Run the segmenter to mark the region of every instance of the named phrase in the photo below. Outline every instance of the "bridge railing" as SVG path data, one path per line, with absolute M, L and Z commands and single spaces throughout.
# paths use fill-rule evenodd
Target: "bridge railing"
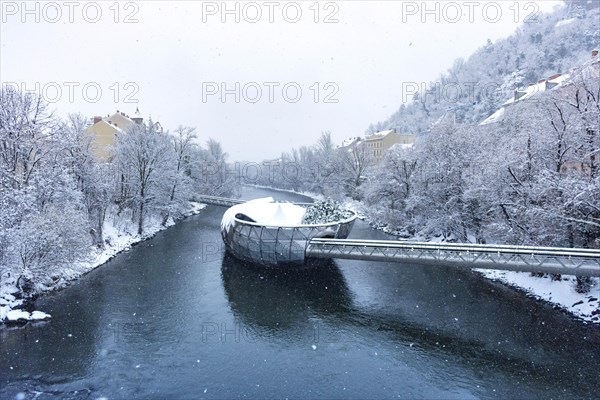
M 514 271 L 537 272 L 586 276 L 600 276 L 600 250 L 522 246 L 469 244 L 439 243 L 390 241 L 350 239 L 341 240 L 337 239 L 320 239 L 313 239 L 307 244 L 306 257 L 323 258 L 343 258 L 350 259 L 444 265 L 472 268 L 510 270 Z
M 513 253 L 546 255 L 560 255 L 578 257 L 600 257 L 600 250 L 592 249 L 551 247 L 531 246 L 485 244 L 424 242 L 383 240 L 345 239 L 337 239 L 315 238 L 313 243 L 326 243 L 332 245 L 338 245 L 381 246 L 399 248 L 422 249 L 429 249 L 453 251 L 466 251 L 489 252 L 493 253 L 498 251 L 502 252 L 509 251 Z

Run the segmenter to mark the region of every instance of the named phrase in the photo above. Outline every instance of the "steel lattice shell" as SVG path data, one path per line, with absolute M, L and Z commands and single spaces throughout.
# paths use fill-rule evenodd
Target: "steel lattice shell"
M 228 228 L 221 231 L 222 237 L 226 247 L 233 255 L 239 259 L 250 262 L 270 266 L 285 264 L 304 264 L 306 246 L 311 238 L 327 238 L 344 239 L 348 237 L 357 215 L 352 212 L 352 216 L 342 221 L 324 224 L 301 225 L 289 227 L 263 225 L 238 219 Z

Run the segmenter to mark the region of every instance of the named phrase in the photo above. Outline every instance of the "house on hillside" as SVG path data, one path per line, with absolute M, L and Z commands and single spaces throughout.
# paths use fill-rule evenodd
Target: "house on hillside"
M 581 65 L 573 69 L 571 73 L 571 78 L 567 80 L 561 85 L 560 90 L 561 95 L 574 99 L 579 91 L 580 97 L 585 103 L 585 96 L 581 96 L 581 91 L 582 85 L 587 85 L 591 82 L 600 82 L 600 57 L 598 49 L 592 52 L 592 59 Z M 591 143 L 585 147 L 576 151 L 577 155 L 572 158 L 567 160 L 561 167 L 561 173 L 567 173 L 576 171 L 593 177 L 597 176 L 600 171 L 600 150 Z M 597 89 L 588 88 L 588 90 L 596 91 Z M 596 104 L 598 100 L 593 100 Z M 594 129 L 589 127 L 586 129 Z
M 578 160 L 570 159 L 563 163 L 560 170 L 561 174 L 567 174 L 575 172 L 578 173 L 582 173 L 588 176 L 592 177 L 594 173 L 593 169 L 598 170 L 598 164 L 600 161 L 600 149 L 597 149 L 592 153 L 585 155 L 582 159 Z
M 568 74 L 557 74 L 545 79 L 539 81 L 535 84 L 530 84 L 527 88 L 515 90 L 514 96 L 501 106 L 502 107 L 490 116 L 480 123 L 480 125 L 486 125 L 501 122 L 510 107 L 521 102 L 532 98 L 542 92 L 550 90 L 555 91 L 556 97 L 573 102 L 577 97 L 577 91 L 581 100 L 581 92 L 582 84 L 589 84 L 589 82 L 598 82 L 600 79 L 600 58 L 598 49 L 592 52 L 592 58 L 584 63 L 570 70 Z M 594 176 L 598 173 L 600 161 L 600 150 L 591 145 L 591 147 L 585 147 L 569 152 L 569 158 L 564 161 L 557 172 L 565 174 L 570 173 L 583 173 L 590 176 Z
M 391 129 L 374 133 L 369 136 L 365 137 L 362 143 L 372 155 L 375 163 L 380 163 L 383 159 L 385 152 L 395 145 L 399 145 L 408 148 L 413 146 L 415 139 L 415 134 L 401 134 L 396 132 L 395 129 Z
M 486 125 L 499 122 L 503 119 L 507 109 L 517 103 L 532 99 L 540 93 L 551 90 L 562 91 L 566 91 L 569 87 L 573 85 L 573 76 L 582 76 L 587 79 L 592 78 L 600 78 L 600 58 L 598 50 L 593 50 L 591 59 L 580 66 L 574 68 L 567 74 L 562 74 L 558 73 L 547 78 L 539 80 L 537 83 L 531 83 L 525 88 L 521 88 L 515 89 L 513 96 L 508 100 L 495 112 L 480 123 L 480 125 Z
M 570 76 L 566 74 L 564 75 L 559 73 L 551 76 L 545 79 L 541 79 L 536 83 L 531 83 L 525 88 L 515 89 L 513 96 L 508 100 L 495 112 L 480 123 L 480 125 L 486 125 L 499 122 L 503 119 L 507 109 L 517 103 L 528 100 L 540 93 L 545 91 L 555 89 Z

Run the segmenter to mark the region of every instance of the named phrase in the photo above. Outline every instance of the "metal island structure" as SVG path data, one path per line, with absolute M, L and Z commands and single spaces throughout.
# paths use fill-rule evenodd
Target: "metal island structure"
M 331 222 L 313 223 L 307 223 L 303 221 L 307 210 L 313 204 L 274 202 L 271 197 L 250 201 L 232 206 L 224 214 L 221 225 L 221 234 L 227 250 L 239 259 L 250 262 L 268 266 L 287 264 L 304 264 L 306 255 L 306 248 L 310 240 L 315 238 L 346 239 L 352 228 L 357 214 L 345 209 L 342 218 Z

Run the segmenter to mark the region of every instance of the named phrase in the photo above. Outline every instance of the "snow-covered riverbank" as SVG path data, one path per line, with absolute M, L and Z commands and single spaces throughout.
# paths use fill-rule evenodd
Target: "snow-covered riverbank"
M 558 308 L 566 311 L 582 320 L 593 323 L 600 324 L 600 278 L 592 278 L 591 289 L 586 293 L 579 293 L 575 290 L 576 284 L 576 280 L 575 276 L 567 275 L 562 275 L 560 280 L 553 280 L 550 275 L 545 275 L 541 277 L 533 276 L 529 273 L 521 272 L 490 270 L 476 270 L 484 276 L 489 279 L 501 282 L 511 287 L 524 292 L 528 295 L 542 301 L 549 303 Z
M 135 244 L 150 238 L 160 231 L 174 225 L 177 221 L 170 218 L 166 225 L 162 225 L 160 218 L 156 217 L 147 220 L 144 227 L 145 233 L 141 236 L 136 234 L 137 224 L 132 222 L 130 218 L 115 217 L 105 220 L 104 227 L 105 248 L 100 250 L 92 246 L 84 261 L 78 262 L 63 269 L 61 275 L 58 279 L 45 282 L 37 286 L 39 292 L 44 293 L 63 288 L 81 276 L 103 264 L 121 252 L 129 250 Z M 22 309 L 26 304 L 25 300 L 16 298 L 19 291 L 17 287 L 16 276 L 2 276 L 0 286 L 0 322 L 19 322 L 43 320 L 49 319 L 51 316 L 40 311 L 29 311 Z M 199 213 L 206 205 L 190 201 L 190 208 L 184 213 L 183 218 Z

